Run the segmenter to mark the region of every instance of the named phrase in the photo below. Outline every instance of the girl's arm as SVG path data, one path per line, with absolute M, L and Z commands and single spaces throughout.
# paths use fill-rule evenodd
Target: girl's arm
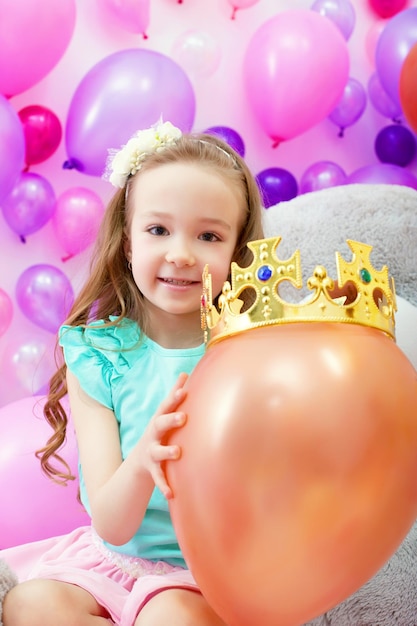
M 150 421 L 143 435 L 124 461 L 122 459 L 117 422 L 113 412 L 90 397 L 82 389 L 76 377 L 68 370 L 67 375 L 68 391 L 72 418 L 75 428 L 80 459 L 92 514 L 92 522 L 99 535 L 105 540 L 115 545 L 121 545 L 130 540 L 138 528 L 143 518 L 154 487 L 158 486 L 167 498 L 172 496 L 160 463 L 165 460 L 179 458 L 180 452 L 178 446 L 163 445 L 162 442 L 168 431 L 185 424 L 186 415 L 176 410 L 185 397 L 184 385 L 187 378 L 185 374 L 181 375 L 176 384 Z

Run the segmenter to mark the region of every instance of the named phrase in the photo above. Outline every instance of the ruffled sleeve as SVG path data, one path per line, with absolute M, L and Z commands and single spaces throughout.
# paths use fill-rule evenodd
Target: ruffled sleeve
M 127 348 L 131 347 L 139 339 L 137 326 L 127 319 L 121 325 L 103 327 L 101 322 L 95 322 L 86 327 L 62 325 L 59 334 L 59 342 L 63 349 L 65 361 L 68 368 L 77 378 L 83 390 L 94 399 L 108 408 L 113 409 L 113 390 L 125 372 L 131 367 L 132 353 Z

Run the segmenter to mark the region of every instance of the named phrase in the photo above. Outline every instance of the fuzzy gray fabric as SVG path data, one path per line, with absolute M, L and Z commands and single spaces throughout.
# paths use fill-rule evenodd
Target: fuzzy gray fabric
M 402 304 L 417 307 L 417 191 L 409 187 L 396 185 L 361 185 L 357 184 L 331 188 L 305 194 L 267 209 L 264 216 L 265 237 L 282 236 L 277 252 L 280 259 L 287 259 L 296 249 L 300 249 L 304 284 L 316 265 L 324 265 L 332 278 L 336 279 L 335 250 L 339 252 L 348 262 L 351 258 L 351 252 L 345 241 L 351 239 L 372 245 L 371 262 L 377 270 L 387 264 L 390 274 L 395 277 L 396 291 Z M 417 521 L 398 550 L 375 576 L 350 597 L 323 615 L 309 622 L 307 626 L 417 626 Z M 410 351 L 415 356 L 416 327 L 401 335 L 402 346 L 397 329 L 397 343 L 407 355 L 407 344 L 414 346 Z M 309 291 L 301 289 L 298 298 L 304 297 Z M 408 355 L 413 364 L 417 369 L 417 360 Z M 282 294 L 295 293 L 291 287 Z
M 395 280 L 397 294 L 417 306 L 417 191 L 407 186 L 379 184 L 355 184 L 330 188 L 308 193 L 269 208 L 264 213 L 265 237 L 282 236 L 277 252 L 280 259 L 286 259 L 299 247 L 304 276 L 309 276 L 316 265 L 325 265 L 331 278 L 336 278 L 335 251 L 339 252 L 348 262 L 351 258 L 351 252 L 345 239 L 351 239 L 373 246 L 370 260 L 377 270 L 386 264 Z
M 2 615 L 2 606 L 4 598 L 10 589 L 14 587 L 18 583 L 17 577 L 4 560 L 0 559 L 0 626 L 3 626 Z

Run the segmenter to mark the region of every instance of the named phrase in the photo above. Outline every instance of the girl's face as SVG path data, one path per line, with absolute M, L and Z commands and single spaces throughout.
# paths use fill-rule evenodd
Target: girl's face
M 132 273 L 138 287 L 150 307 L 151 333 L 155 339 L 160 332 L 161 324 L 172 325 L 174 315 L 176 324 L 192 324 L 193 332 L 200 323 L 200 308 L 203 268 L 208 264 L 212 279 L 213 297 L 217 296 L 229 274 L 232 257 L 243 220 L 242 197 L 235 183 L 230 183 L 214 170 L 189 163 L 171 163 L 139 174 L 131 192 L 132 211 L 127 256 L 132 264 Z

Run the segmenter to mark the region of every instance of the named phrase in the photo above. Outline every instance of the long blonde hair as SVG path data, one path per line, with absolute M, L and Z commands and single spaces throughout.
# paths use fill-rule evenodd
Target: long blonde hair
M 219 175 L 235 184 L 242 198 L 242 205 L 245 215 L 232 259 L 244 267 L 251 263 L 251 253 L 247 247 L 248 241 L 263 238 L 262 221 L 262 204 L 258 186 L 244 160 L 227 144 L 217 137 L 205 134 L 189 134 L 183 136 L 174 143 L 157 152 L 147 155 L 139 171 L 128 179 L 124 188 L 117 191 L 109 203 L 104 216 L 91 260 L 89 277 L 77 297 L 65 323 L 74 326 L 84 326 L 93 320 L 103 320 L 104 325 L 115 325 L 125 318 L 135 319 L 146 335 L 147 318 L 144 300 L 134 281 L 126 260 L 125 247 L 127 242 L 132 211 L 130 187 L 140 184 L 140 173 L 165 164 L 181 162 L 199 164 L 217 171 Z M 68 419 L 61 401 L 67 392 L 66 377 L 66 364 L 62 363 L 50 381 L 48 398 L 44 406 L 44 416 L 54 431 L 44 447 L 37 451 L 43 471 L 52 478 L 60 482 L 74 479 L 68 464 L 58 451 L 65 441 Z M 110 321 L 108 316 L 116 316 L 117 320 Z

